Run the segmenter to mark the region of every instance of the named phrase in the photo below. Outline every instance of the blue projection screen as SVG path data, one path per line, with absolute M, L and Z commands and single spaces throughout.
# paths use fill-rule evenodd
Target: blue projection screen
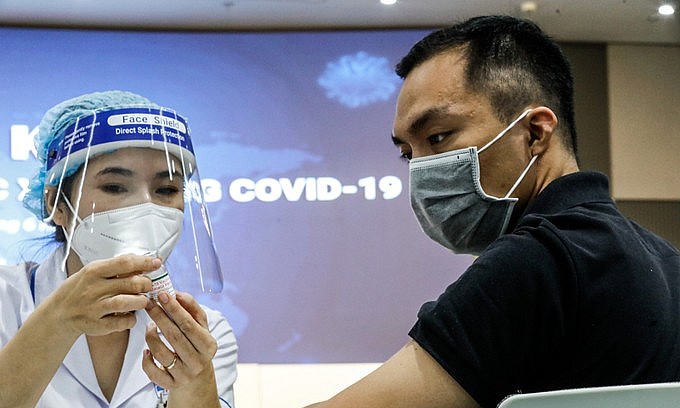
M 52 231 L 20 205 L 26 184 L 38 165 L 31 139 L 44 112 L 54 104 L 82 93 L 113 89 L 131 90 L 188 117 L 225 281 L 224 290 L 218 294 L 202 294 L 193 281 L 172 270 L 176 289 L 192 292 L 203 304 L 222 311 L 234 327 L 240 346 L 240 363 L 289 363 L 376 362 L 385 360 L 408 340 L 407 334 L 422 303 L 437 297 L 472 262 L 470 257 L 454 255 L 433 243 L 421 232 L 410 209 L 408 197 L 408 167 L 391 144 L 390 133 L 400 80 L 392 69 L 409 47 L 427 32 L 414 30 L 248 33 L 155 32 L 0 28 L 0 265 L 36 258 L 36 238 Z

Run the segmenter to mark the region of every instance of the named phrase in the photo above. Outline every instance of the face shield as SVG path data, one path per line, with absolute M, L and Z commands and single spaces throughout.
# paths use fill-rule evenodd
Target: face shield
M 67 251 L 72 250 L 79 255 L 83 263 L 128 253 L 161 256 L 170 276 L 179 290 L 188 290 L 197 287 L 207 293 L 221 292 L 223 285 L 222 274 L 213 239 L 213 233 L 186 120 L 172 110 L 153 107 L 125 107 L 111 110 L 95 110 L 79 117 L 49 144 L 45 164 L 45 185 L 55 189 L 55 201 L 64 200 L 70 212 L 70 220 L 65 229 Z M 47 221 L 53 220 L 57 207 L 56 203 L 49 214 L 43 209 Z

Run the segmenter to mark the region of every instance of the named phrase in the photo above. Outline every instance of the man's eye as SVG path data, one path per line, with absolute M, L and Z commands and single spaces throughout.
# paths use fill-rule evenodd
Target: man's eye
M 449 133 L 439 133 L 441 134 L 437 134 L 430 136 L 427 138 L 430 145 L 435 145 L 441 142 L 447 137 L 451 134 Z
M 400 156 L 399 156 L 401 160 L 403 160 L 407 162 L 411 162 L 410 161 L 412 157 L 412 153 L 410 152 L 402 152 Z

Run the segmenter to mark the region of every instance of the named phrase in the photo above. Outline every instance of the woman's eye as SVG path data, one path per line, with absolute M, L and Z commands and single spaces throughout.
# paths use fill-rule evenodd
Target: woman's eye
M 166 187 L 161 187 L 156 190 L 157 193 L 163 195 L 169 195 L 167 196 L 173 195 L 179 192 L 180 190 L 178 187 L 174 186 L 164 186 Z
M 115 194 L 119 194 L 123 193 L 127 191 L 125 187 L 121 185 L 117 184 L 107 184 L 103 186 L 102 185 L 102 190 L 108 193 Z
M 175 177 L 170 180 L 165 181 L 167 182 L 157 184 L 156 189 L 157 194 L 169 195 L 173 195 L 178 193 L 182 193 L 184 190 L 184 182 L 182 177 Z

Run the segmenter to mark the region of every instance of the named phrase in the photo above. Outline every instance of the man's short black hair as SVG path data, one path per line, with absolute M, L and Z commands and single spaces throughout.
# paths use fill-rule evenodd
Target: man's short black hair
M 510 122 L 519 114 L 519 110 L 533 102 L 550 108 L 557 114 L 559 121 L 558 127 L 563 129 L 565 146 L 576 154 L 576 131 L 573 107 L 573 82 L 569 62 L 558 45 L 533 22 L 508 16 L 483 16 L 469 19 L 461 23 L 431 33 L 415 44 L 396 66 L 396 74 L 405 79 L 413 69 L 433 57 L 447 51 L 459 49 L 463 51 L 467 64 L 465 68 L 466 89 L 488 97 L 499 121 Z

